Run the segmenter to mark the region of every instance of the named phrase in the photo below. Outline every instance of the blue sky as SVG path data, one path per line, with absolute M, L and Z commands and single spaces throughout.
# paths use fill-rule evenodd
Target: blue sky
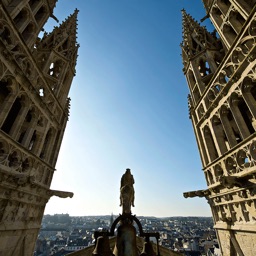
M 51 198 L 45 210 L 45 214 L 68 213 L 73 216 L 90 215 L 118 214 L 122 211 L 119 205 L 119 197 L 120 179 L 126 168 L 130 168 L 135 180 L 135 206 L 131 212 L 137 215 L 158 216 L 211 216 L 210 209 L 205 199 L 183 199 L 183 192 L 207 188 L 191 123 L 188 117 L 188 106 L 187 101 L 188 89 L 182 70 L 180 43 L 182 39 L 182 23 L 181 11 L 183 7 L 198 21 L 206 15 L 201 0 L 78 0 L 59 0 L 54 12 L 55 16 L 62 22 L 76 7 L 80 10 L 78 17 L 78 42 L 80 46 L 77 67 L 77 72 L 70 91 L 71 105 L 70 117 L 63 140 L 51 188 L 54 189 L 74 192 L 74 197 L 70 199 Z M 51 21 L 46 25 L 46 31 L 50 31 L 55 22 Z

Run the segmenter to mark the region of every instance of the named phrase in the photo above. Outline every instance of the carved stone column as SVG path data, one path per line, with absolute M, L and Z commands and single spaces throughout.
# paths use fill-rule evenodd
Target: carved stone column
M 238 104 L 240 100 L 238 97 L 238 95 L 233 95 L 233 96 L 230 100 L 230 108 L 233 115 L 236 123 L 241 134 L 243 138 L 243 139 L 247 138 L 250 134 L 249 130 L 244 120 L 240 110 L 238 107 Z
M 237 143 L 236 138 L 233 131 L 227 116 L 229 112 L 227 108 L 226 107 L 222 107 L 220 111 L 220 119 L 223 125 L 223 130 L 224 128 L 225 133 L 230 144 L 231 148 L 235 146 Z

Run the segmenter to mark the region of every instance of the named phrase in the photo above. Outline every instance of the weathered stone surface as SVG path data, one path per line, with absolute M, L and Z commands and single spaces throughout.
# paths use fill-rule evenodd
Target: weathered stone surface
M 68 93 L 75 70 L 78 45 L 76 41 L 76 27 L 77 11 L 51 33 L 45 34 L 41 40 L 37 37 L 46 21 L 50 16 L 57 1 L 16 1 L 2 0 L 0 6 L 0 122 L 0 250 L 0 255 L 32 255 L 37 237 L 46 203 L 53 194 L 62 197 L 72 196 L 73 193 L 49 190 L 51 183 L 57 159 L 69 112 L 69 104 Z M 68 40 L 69 49 L 65 49 L 63 42 Z M 56 33 L 59 37 L 59 42 L 56 46 Z
M 256 192 L 256 167 L 256 134 L 255 129 L 256 107 L 256 70 L 255 49 L 256 35 L 255 31 L 256 19 L 256 1 L 215 1 L 203 0 L 208 16 L 211 20 L 220 38 L 209 32 L 183 10 L 183 32 L 182 55 L 184 67 L 183 71 L 187 79 L 190 92 L 189 98 L 189 116 L 192 121 L 199 149 L 208 188 L 204 190 L 193 191 L 184 193 L 184 197 L 205 196 L 212 210 L 215 225 L 223 256 L 242 255 L 254 256 L 255 252 L 254 242 L 256 238 Z M 205 195 L 202 191 L 208 191 Z

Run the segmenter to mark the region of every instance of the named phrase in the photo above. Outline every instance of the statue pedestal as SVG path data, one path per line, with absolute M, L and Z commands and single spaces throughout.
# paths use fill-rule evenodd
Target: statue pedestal
M 137 252 L 136 237 L 136 230 L 134 226 L 130 223 L 126 223 L 120 225 L 117 230 L 117 234 L 116 243 L 113 253 L 116 256 L 138 256 Z

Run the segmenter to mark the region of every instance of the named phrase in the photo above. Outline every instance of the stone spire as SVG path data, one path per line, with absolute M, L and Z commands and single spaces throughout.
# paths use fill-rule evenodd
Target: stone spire
M 70 61 L 71 67 L 75 67 L 76 64 L 77 54 L 78 49 L 79 45 L 77 42 L 77 17 L 79 10 L 75 9 L 74 13 L 68 17 L 65 21 L 61 23 L 59 27 L 55 27 L 51 33 L 45 33 L 41 41 L 39 42 L 38 47 L 40 49 L 46 49 L 48 48 L 55 51 L 56 52 L 66 58 Z
M 195 56 L 199 53 L 204 51 L 207 49 L 215 49 L 219 48 L 219 44 L 218 40 L 215 35 L 214 35 L 207 31 L 205 27 L 200 25 L 195 19 L 193 19 L 191 15 L 187 14 L 185 10 L 183 8 L 182 13 L 182 19 L 183 35 L 183 39 L 181 44 L 182 52 L 182 56 L 184 67 L 185 69 L 189 61 L 189 60 Z
M 37 42 L 36 46 L 36 50 L 34 52 L 35 58 L 46 79 L 51 90 L 57 98 L 60 104 L 64 108 L 69 109 L 69 100 L 67 100 L 68 95 L 72 81 L 73 77 L 75 76 L 76 70 L 75 70 L 79 45 L 77 42 L 77 20 L 78 10 L 76 9 L 73 14 L 66 18 L 58 27 L 54 27 L 53 31 L 49 33 L 45 32 L 43 38 Z

